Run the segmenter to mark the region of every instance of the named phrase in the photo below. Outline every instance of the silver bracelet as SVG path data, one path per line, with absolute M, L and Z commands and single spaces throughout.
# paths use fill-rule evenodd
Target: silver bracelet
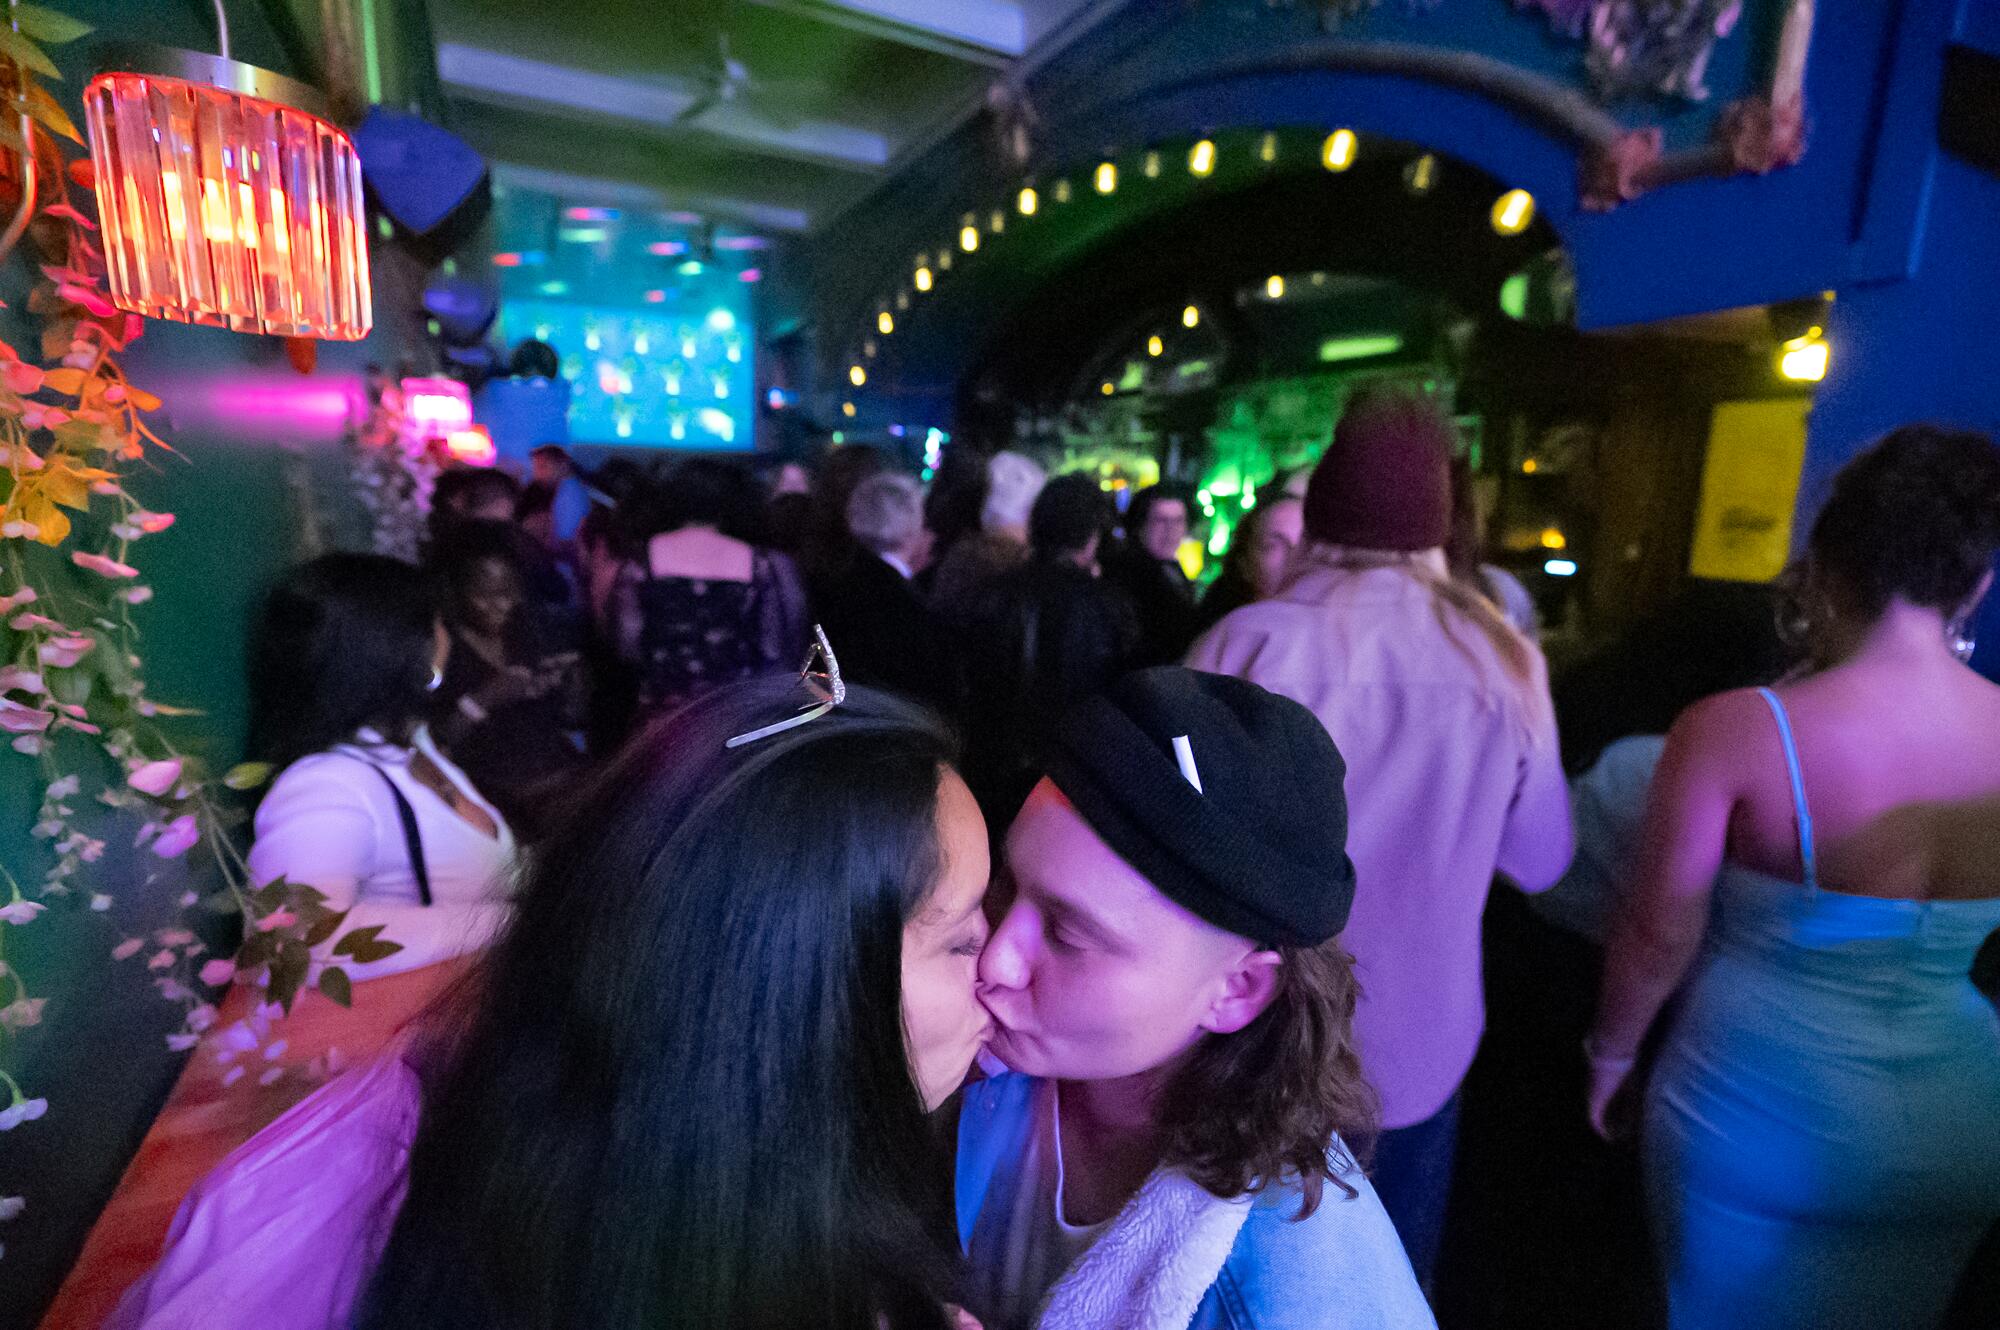
M 467 718 L 475 724 L 484 723 L 489 717 L 490 713 L 468 693 L 460 696 L 457 702 L 457 709 Z

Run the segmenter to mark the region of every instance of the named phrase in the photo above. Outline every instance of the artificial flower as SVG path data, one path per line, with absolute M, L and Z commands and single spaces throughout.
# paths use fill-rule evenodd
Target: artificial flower
M 15 925 L 24 925 L 33 921 L 37 915 L 43 912 L 46 908 L 42 903 L 21 899 L 16 899 L 4 906 L 0 906 L 0 922 Z
M 78 566 L 106 577 L 117 578 L 134 578 L 138 576 L 139 569 L 104 555 L 81 551 L 73 551 L 71 557 L 72 562 Z
M 175 858 L 184 853 L 199 840 L 199 832 L 195 817 L 191 814 L 183 814 L 168 823 L 153 843 L 152 850 L 158 856 L 164 858 Z
M 19 1099 L 9 1107 L 0 1111 L 0 1131 L 10 1130 L 24 1122 L 37 1120 L 45 1114 L 48 1106 L 46 1099 L 39 1098 Z
M 131 771 L 127 782 L 131 787 L 149 795 L 157 797 L 165 795 L 179 779 L 183 768 L 183 762 L 179 757 L 148 762 Z

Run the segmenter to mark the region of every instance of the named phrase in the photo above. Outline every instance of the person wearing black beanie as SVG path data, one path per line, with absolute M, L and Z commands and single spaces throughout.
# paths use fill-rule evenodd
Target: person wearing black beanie
M 1352 1043 L 1353 973 L 1338 940 L 1356 885 L 1345 847 L 1344 761 L 1324 729 L 1307 709 L 1250 683 L 1173 666 L 1132 673 L 1055 723 L 1040 780 L 1008 833 L 1007 867 L 1014 893 L 979 962 L 980 996 L 994 1020 L 992 1055 L 1005 1069 L 967 1090 L 960 1115 L 956 1213 L 968 1258 L 967 1307 L 988 1330 L 1319 1325 L 1422 1328 L 1434 1324 L 1393 1226 L 1355 1159 L 1373 1133 L 1375 1106 Z

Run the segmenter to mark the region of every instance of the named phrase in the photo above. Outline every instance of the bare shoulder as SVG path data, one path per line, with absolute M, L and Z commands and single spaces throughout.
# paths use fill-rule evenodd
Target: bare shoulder
M 1769 734 L 1775 736 L 1774 723 L 1769 705 L 1757 689 L 1738 689 L 1708 696 L 1687 707 L 1674 722 L 1669 735 L 1670 742 L 1677 748 L 1710 747 L 1739 751 L 1743 745 Z

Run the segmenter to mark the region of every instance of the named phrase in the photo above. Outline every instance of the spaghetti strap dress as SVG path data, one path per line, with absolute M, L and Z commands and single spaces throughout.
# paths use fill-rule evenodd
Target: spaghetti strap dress
M 2000 1012 L 1971 979 L 1974 956 L 2000 923 L 2000 898 L 1924 901 L 1863 896 L 1821 889 L 1797 746 L 1783 704 L 1761 689 L 1782 737 L 1795 807 L 1804 880 L 1798 883 L 1729 863 L 1719 876 L 1704 946 L 1648 1087 L 1644 1123 L 1645 1182 L 1674 1330 L 1921 1330 L 1938 1325 L 1979 1240 L 2000 1216 Z

